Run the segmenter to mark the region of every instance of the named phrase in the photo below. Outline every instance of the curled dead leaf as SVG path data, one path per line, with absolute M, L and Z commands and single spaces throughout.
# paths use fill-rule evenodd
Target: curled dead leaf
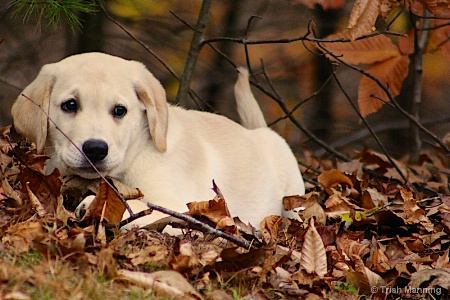
M 335 193 L 330 189 L 342 184 L 347 185 L 351 187 L 353 187 L 353 183 L 350 178 L 337 169 L 332 169 L 334 170 L 325 171 L 321 173 L 318 177 L 318 181 L 324 188 L 330 196 L 331 195 Z
M 260 229 L 262 233 L 264 242 L 268 245 L 272 240 L 276 240 L 281 226 L 283 221 L 283 218 L 279 216 L 271 215 L 273 216 L 268 216 L 263 219 L 260 223 Z
M 222 219 L 230 216 L 225 200 L 221 198 L 217 197 L 215 199 L 207 201 L 193 202 L 188 203 L 187 205 L 189 209 L 189 215 L 194 216 L 202 216 L 206 217 L 210 220 L 216 224 Z

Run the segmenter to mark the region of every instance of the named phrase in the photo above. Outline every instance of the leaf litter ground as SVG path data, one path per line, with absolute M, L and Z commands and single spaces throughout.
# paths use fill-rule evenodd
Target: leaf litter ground
M 98 182 L 86 182 L 77 178 L 61 178 L 58 171 L 44 176 L 43 167 L 46 157 L 36 153 L 32 146 L 14 139 L 15 134 L 7 127 L 0 130 L 0 166 L 1 170 L 0 207 L 0 299 L 400 299 L 447 299 L 450 285 L 449 238 L 450 227 L 449 158 L 436 150 L 422 153 L 420 164 L 408 165 L 396 160 L 397 171 L 386 157 L 368 149 L 361 150 L 352 162 L 340 163 L 330 160 L 319 160 L 305 153 L 304 162 L 310 167 L 303 173 L 309 183 L 307 195 L 286 197 L 283 201 L 285 209 L 297 211 L 304 222 L 269 215 L 254 227 L 230 216 L 226 208 L 226 195 L 207 201 L 188 204 L 189 214 L 238 239 L 247 241 L 251 245 L 247 250 L 225 239 L 185 227 L 180 235 L 174 236 L 150 230 L 136 230 L 121 232 L 111 224 L 119 221 L 124 209 L 114 193 Z M 97 194 L 99 205 L 83 223 L 75 218 L 73 211 L 80 199 L 92 192 Z M 133 187 L 119 187 L 124 198 L 133 199 L 142 196 Z M 399 171 L 408 179 L 407 183 L 402 181 Z

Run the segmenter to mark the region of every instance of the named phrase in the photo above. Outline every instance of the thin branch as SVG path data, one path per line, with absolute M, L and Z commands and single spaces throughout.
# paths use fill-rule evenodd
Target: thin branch
M 386 156 L 389 162 L 394 168 L 400 176 L 404 181 L 404 183 L 408 183 L 408 180 L 392 158 L 391 158 L 386 149 L 381 142 L 378 137 L 373 130 L 370 125 L 365 118 L 364 118 L 343 87 L 340 81 L 334 73 L 334 77 L 337 84 L 339 88 L 346 98 L 352 107 L 364 124 L 371 134 L 374 139 L 381 149 Z
M 246 60 L 247 68 L 248 69 L 250 74 L 253 74 L 253 72 L 251 64 L 250 57 L 247 44 L 244 44 L 245 56 Z M 247 40 L 251 25 L 253 20 L 257 20 L 261 19 L 261 17 L 255 16 L 251 16 L 248 21 L 246 30 L 245 35 L 245 40 Z M 253 77 L 257 82 L 257 77 L 253 76 Z
M 304 35 L 290 38 L 274 39 L 249 40 L 245 38 L 218 37 L 206 39 L 202 41 L 202 45 L 211 43 L 220 42 L 232 42 L 247 45 L 253 45 L 276 44 L 284 44 L 296 42 L 301 41 L 305 41 L 317 43 L 340 43 L 353 42 L 349 39 L 340 38 L 336 39 L 329 39 L 311 38 L 307 36 L 311 33 L 310 32 Z M 360 40 L 372 37 L 379 35 L 388 35 L 401 37 L 406 36 L 405 34 L 392 32 L 388 31 L 380 31 L 378 32 L 374 32 L 357 38 L 356 40 Z
M 47 118 L 48 121 L 52 123 L 55 127 L 55 129 L 59 131 L 77 150 L 86 160 L 93 169 L 99 176 L 115 193 L 124 204 L 130 216 L 133 216 L 134 214 L 131 209 L 127 202 L 120 193 L 100 172 L 87 156 L 70 138 L 66 135 L 50 117 L 48 113 L 45 111 L 41 105 L 35 102 L 27 96 L 24 94 L 20 94 L 29 101 L 30 101 L 40 109 L 42 113 L 44 113 Z
M 216 229 L 202 222 L 201 222 L 190 216 L 185 214 L 176 212 L 166 208 L 150 203 L 146 203 L 149 208 L 172 216 L 187 222 L 194 225 L 203 232 L 208 234 L 212 234 L 217 236 L 228 240 L 243 248 L 250 249 L 252 244 L 249 242 L 230 235 L 222 231 Z
M 146 216 L 151 214 L 153 210 L 155 210 L 171 216 L 184 221 L 192 225 L 195 229 L 207 234 L 211 234 L 225 239 L 237 245 L 246 249 L 252 249 L 252 244 L 247 241 L 228 234 L 222 231 L 216 229 L 188 215 L 181 213 L 150 203 L 146 203 L 149 208 L 133 215 L 126 219 L 125 219 L 118 223 L 112 223 L 106 224 L 105 228 L 113 228 L 122 227 L 138 219 Z
M 333 148 L 341 148 L 349 145 L 356 142 L 366 140 L 371 134 L 367 128 L 363 128 L 343 138 L 334 141 L 329 144 Z M 405 129 L 409 128 L 409 121 L 404 119 L 397 121 L 385 122 L 378 124 L 372 126 L 373 131 L 378 134 L 395 129 Z M 421 121 L 425 125 L 441 124 L 450 122 L 450 116 L 445 116 L 443 117 L 430 119 Z M 320 157 L 320 156 L 324 155 L 326 151 L 323 149 L 319 149 L 313 152 L 314 156 Z
M 419 128 L 426 134 L 431 137 L 435 141 L 436 141 L 445 152 L 450 153 L 450 149 L 434 134 L 426 128 L 415 118 L 401 107 L 395 100 L 390 92 L 388 87 L 384 85 L 374 76 L 362 69 L 347 63 L 339 57 L 326 49 L 320 42 L 318 45 L 322 50 L 324 52 L 332 57 L 337 61 L 346 66 L 373 80 L 383 91 L 388 97 L 391 104 L 402 114 Z
M 422 60 L 429 34 L 429 31 L 422 31 L 419 37 L 419 32 L 416 26 L 416 18 L 413 16 L 412 22 L 414 29 L 414 52 L 412 62 L 413 73 L 412 78 L 413 81 L 412 86 L 413 89 L 410 110 L 411 115 L 418 120 L 420 119 L 420 107 L 422 100 L 422 77 L 423 73 Z M 418 127 L 411 123 L 410 127 L 411 143 L 409 162 L 417 162 L 419 159 L 420 150 L 422 146 L 422 142 L 420 136 L 420 132 Z M 425 10 L 424 15 L 423 27 L 428 27 L 431 21 L 430 19 L 426 18 L 429 14 L 428 10 Z
M 112 17 L 109 14 L 106 10 L 101 2 L 102 1 L 99 1 L 99 5 L 104 15 L 124 32 L 133 40 L 139 44 L 169 71 L 169 73 L 173 76 L 178 80 L 180 80 L 177 74 L 170 67 L 167 63 L 154 52 L 147 45 L 137 38 L 129 31 L 122 25 Z
M 185 105 L 187 101 L 187 97 L 192 77 L 198 57 L 203 45 L 202 43 L 211 11 L 211 4 L 212 0 L 203 0 L 196 26 L 190 46 L 185 66 L 180 82 L 178 93 L 176 99 L 176 103 L 183 105 Z
M 352 160 L 341 153 L 329 147 L 325 142 L 320 139 L 310 131 L 301 125 L 298 121 L 293 115 L 281 98 L 278 97 L 268 91 L 260 84 L 256 82 L 251 81 L 251 84 L 258 88 L 258 89 L 271 98 L 280 106 L 284 113 L 291 122 L 312 140 L 325 149 L 330 153 L 334 155 L 341 160 L 346 161 L 350 161 Z M 266 79 L 269 80 L 269 76 L 267 74 L 265 69 L 263 67 L 263 73 Z
M 306 98 L 300 101 L 290 110 L 291 115 L 292 114 L 299 108 L 304 104 L 315 98 L 326 86 L 331 80 L 334 76 L 336 69 L 325 81 L 319 88 L 319 89 Z M 283 120 L 289 117 L 285 115 L 268 124 L 270 126 L 277 123 L 282 120 Z M 269 81 L 269 83 L 273 91 L 278 98 L 279 96 L 277 93 L 273 88 L 271 81 Z

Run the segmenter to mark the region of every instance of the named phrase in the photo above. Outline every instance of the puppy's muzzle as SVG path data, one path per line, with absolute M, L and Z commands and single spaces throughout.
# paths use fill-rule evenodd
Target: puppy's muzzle
M 103 160 L 108 154 L 108 144 L 102 140 L 93 139 L 89 140 L 88 140 L 83 144 L 82 149 L 83 151 L 89 159 L 94 164 Z

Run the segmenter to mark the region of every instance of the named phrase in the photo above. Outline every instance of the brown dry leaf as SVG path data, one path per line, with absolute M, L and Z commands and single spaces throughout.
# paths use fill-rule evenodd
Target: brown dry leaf
M 381 0 L 380 7 L 380 15 L 385 19 L 388 17 L 395 8 L 401 6 L 401 5 L 400 1 L 394 0 Z
M 352 285 L 356 287 L 360 291 L 363 293 L 371 293 L 371 288 L 376 287 L 385 286 L 385 282 L 381 276 L 375 273 L 366 267 L 365 267 L 364 263 L 360 257 L 355 256 L 351 259 L 355 262 L 355 270 L 347 272 L 346 279 L 347 283 Z
M 14 200 L 16 206 L 21 206 L 23 202 L 22 199 L 17 191 L 16 192 L 6 179 L 3 179 L 0 184 L 1 190 L 1 194 L 5 196 Z
M 445 268 L 450 268 L 450 261 L 449 250 L 446 250 L 442 256 L 439 256 L 434 265 L 434 266 L 436 269 Z
M 208 300 L 234 300 L 234 298 L 230 296 L 223 291 L 219 290 L 215 290 L 210 292 L 209 292 L 205 295 Z
M 159 271 L 152 273 L 136 272 L 122 269 L 117 271 L 118 279 L 124 280 L 139 286 L 150 289 L 153 295 L 159 297 L 167 297 L 171 299 L 177 299 L 181 300 L 194 299 L 196 300 L 203 299 L 190 283 L 178 272 L 168 270 L 166 271 Z
M 348 260 L 355 256 L 359 257 L 363 257 L 370 252 L 370 241 L 363 239 L 363 232 L 345 232 L 337 236 L 336 243 L 337 249 L 342 256 L 347 260 Z
M 398 39 L 398 46 L 399 50 L 402 54 L 403 55 L 410 55 L 414 53 L 414 32 L 411 28 L 411 30 L 407 32 L 406 36 L 403 36 Z M 434 30 L 429 33 L 432 34 L 430 33 L 435 31 Z
M 210 220 L 216 224 L 222 219 L 227 217 L 231 217 L 226 204 L 225 200 L 221 198 L 216 196 L 213 200 L 187 203 L 189 210 L 189 215 L 194 216 L 202 216 L 206 217 Z
M 264 218 L 260 223 L 260 230 L 262 233 L 265 244 L 269 244 L 271 240 L 276 240 L 281 226 L 283 222 L 283 218 L 279 216 L 272 215 Z
M 88 220 L 92 218 L 97 219 L 101 219 L 102 217 L 109 223 L 116 223 L 121 221 L 124 213 L 126 209 L 124 204 L 111 187 L 105 182 L 101 182 L 99 185 L 99 189 L 97 194 L 93 202 L 92 202 L 82 220 Z
M 376 237 L 372 237 L 372 241 L 370 257 L 368 259 L 368 267 L 372 270 L 378 272 L 384 273 L 392 268 L 390 264 L 389 259 L 386 255 L 385 252 L 385 247 L 377 242 L 375 238 Z
M 195 252 L 192 245 L 190 241 L 181 241 L 179 245 L 179 253 L 172 258 L 171 264 L 174 270 L 181 272 L 186 272 L 192 270 L 199 265 L 199 261 L 198 257 Z
M 415 224 L 419 223 L 429 232 L 433 232 L 434 228 L 434 224 L 425 216 L 425 212 L 419 207 L 417 206 L 416 201 L 413 196 L 412 190 L 401 187 L 400 190 L 401 196 L 404 201 L 404 212 L 407 216 L 402 218 L 406 224 Z M 401 217 L 403 216 L 400 214 L 396 214 Z
M 106 279 L 110 279 L 115 277 L 117 273 L 117 265 L 115 260 L 114 259 L 113 254 L 114 256 L 114 251 L 110 248 L 109 247 L 105 247 L 100 250 L 97 254 L 97 267 L 101 275 L 105 277 Z
M 349 22 L 347 27 L 350 29 L 350 34 L 352 41 L 359 37 L 366 35 L 375 31 L 375 26 L 374 26 L 380 12 L 380 0 L 357 0 L 354 4 L 350 17 Z
M 448 8 L 450 8 L 450 4 L 448 0 L 419 0 L 415 1 L 409 0 L 411 6 L 412 5 L 416 2 L 421 4 L 433 14 L 436 15 L 445 14 L 445 12 L 448 12 Z
M 15 225 L 10 226 L 6 231 L 2 238 L 2 243 L 14 247 L 18 253 L 28 252 L 30 249 L 33 242 L 38 242 L 44 239 L 46 235 L 46 233 L 43 228 L 43 222 L 41 218 L 40 220 L 23 222 Z
M 318 177 L 317 179 L 318 181 L 325 190 L 330 195 L 334 194 L 332 188 L 334 188 L 338 185 L 343 184 L 353 187 L 353 184 L 350 178 L 337 169 L 333 169 L 331 170 L 322 172 Z
M 44 217 L 47 213 L 47 212 L 39 200 L 33 193 L 30 189 L 29 187 L 29 183 L 27 181 L 26 186 L 27 193 L 33 209 L 34 209 L 40 218 Z
M 450 58 L 450 41 L 449 43 L 450 30 L 449 26 L 445 26 L 443 25 L 448 24 L 448 20 L 434 20 L 430 26 L 431 27 L 436 27 L 436 29 L 430 31 L 429 34 L 429 39 L 428 37 L 426 52 L 428 53 L 432 53 L 439 50 L 443 53 L 448 61 Z
M 363 209 L 355 204 L 352 203 L 348 198 L 344 196 L 340 193 L 336 193 L 332 195 L 325 201 L 325 210 L 326 216 L 333 219 L 337 218 L 341 218 L 342 214 L 348 213 L 353 210 L 359 211 L 363 211 Z
M 416 272 L 411 275 L 411 280 L 409 284 L 410 287 L 415 288 L 423 287 L 423 285 L 426 281 L 427 283 L 426 287 L 429 288 L 436 287 L 440 287 L 448 290 L 450 287 L 450 268 L 444 268 L 440 269 L 429 269 L 421 270 Z
M 322 207 L 319 203 L 320 200 L 319 193 L 315 192 L 312 192 L 305 195 L 299 196 L 289 196 L 283 198 L 283 206 L 285 210 L 289 210 L 298 211 L 297 213 L 303 221 L 308 221 L 310 218 L 315 217 L 315 223 L 319 226 L 325 225 L 326 221 L 326 216 L 325 212 Z
M 323 278 L 327 272 L 327 260 L 325 248 L 322 240 L 314 225 L 314 218 L 312 218 L 307 231 L 304 238 L 304 243 L 302 248 L 301 255 L 300 267 L 310 274 L 316 273 L 320 278 Z
M 388 89 L 392 97 L 396 97 L 400 92 L 402 84 L 408 73 L 409 60 L 409 56 L 399 56 L 377 63 L 371 65 L 367 70 L 368 73 L 377 78 L 380 83 Z M 365 76 L 363 76 L 360 81 L 358 89 L 358 103 L 361 114 L 364 117 L 379 110 L 384 105 L 384 101 L 388 102 L 389 98 L 376 82 Z
M 239 253 L 236 248 L 227 248 L 222 250 L 220 255 L 221 261 L 217 261 L 212 267 L 214 269 L 218 271 L 236 271 L 246 269 L 251 267 L 260 266 L 262 265 L 268 253 L 268 250 L 261 248 L 253 249 L 245 253 Z
M 343 61 L 349 64 L 371 64 L 388 60 L 392 58 L 400 56 L 400 53 L 398 49 L 389 38 L 383 35 L 377 35 L 372 37 L 349 42 L 339 42 L 329 43 L 322 45 L 329 51 Z M 347 32 L 342 32 L 330 36 L 326 39 L 333 40 L 337 40 L 342 39 L 346 40 L 350 38 Z M 330 60 L 336 60 L 329 55 L 326 55 Z
M 345 2 L 344 0 L 292 0 L 291 3 L 296 4 L 300 3 L 306 6 L 311 9 L 314 9 L 316 5 L 320 5 L 325 10 L 333 9 L 337 9 L 342 8 Z
M 24 190 L 27 185 L 30 191 L 34 194 L 45 209 L 47 213 L 52 215 L 56 213 L 59 204 L 58 202 L 58 198 L 60 195 L 60 191 L 62 184 L 60 177 L 61 176 L 60 172 L 56 169 L 49 175 L 44 175 L 38 172 L 33 171 L 28 168 L 23 168 L 20 175 L 21 179 L 20 180 Z
M 156 242 L 142 248 L 140 247 L 136 249 L 132 249 L 131 251 L 127 252 L 126 256 L 131 260 L 131 263 L 135 266 L 143 265 L 149 263 L 158 264 L 162 264 L 166 263 L 169 259 L 171 254 L 171 250 L 167 246 L 159 244 Z

